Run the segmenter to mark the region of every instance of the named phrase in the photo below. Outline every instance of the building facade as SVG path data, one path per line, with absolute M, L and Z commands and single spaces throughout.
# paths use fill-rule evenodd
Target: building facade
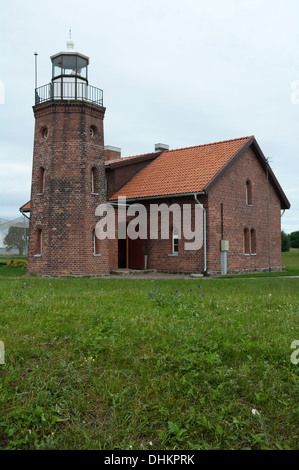
M 102 91 L 88 84 L 88 57 L 73 51 L 73 44 L 68 44 L 68 50 L 52 56 L 52 82 L 36 90 L 36 102 L 34 107 L 35 127 L 31 198 L 20 210 L 30 212 L 28 273 L 44 276 L 101 276 L 118 269 L 153 269 L 167 272 L 208 274 L 281 269 L 281 211 L 289 209 L 290 204 L 260 148 L 254 136 L 173 150 L 162 144 L 156 144 L 154 151 L 144 155 L 122 158 L 120 149 L 104 145 L 104 132 L 103 123 L 105 112 L 102 99 Z M 108 212 L 113 217 L 114 235 L 99 237 L 98 224 Z M 190 249 L 190 237 L 185 234 L 187 215 L 189 219 L 189 232 L 201 241 L 195 248 Z M 136 219 L 137 203 L 146 215 L 142 220 Z M 129 228 L 135 220 L 137 237 L 131 237 Z M 157 228 L 156 236 L 152 236 L 153 222 Z M 149 216 L 157 208 L 155 221 Z M 168 223 L 166 232 L 162 230 L 165 219 Z

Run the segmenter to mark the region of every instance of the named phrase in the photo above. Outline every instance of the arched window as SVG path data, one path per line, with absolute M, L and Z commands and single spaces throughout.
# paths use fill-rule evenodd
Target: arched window
M 39 255 L 39 257 L 42 253 L 42 229 L 40 228 L 39 227 L 36 231 L 36 238 L 35 251 L 35 255 Z
M 46 126 L 45 126 L 41 128 L 41 134 L 44 139 L 46 139 L 48 136 L 48 130 Z
M 96 169 L 95 167 L 91 169 L 91 192 L 93 193 L 97 193 L 97 184 L 96 173 Z
M 178 247 L 179 237 L 177 228 L 174 227 L 172 231 L 172 252 L 173 254 L 177 254 L 178 252 Z
M 252 184 L 250 180 L 247 180 L 246 183 L 246 204 L 251 206 L 252 204 Z
M 256 254 L 256 234 L 255 229 L 251 229 L 250 234 L 251 253 L 252 254 Z
M 96 235 L 96 233 L 94 229 L 92 234 L 93 244 L 93 255 L 96 256 L 100 256 L 100 241 Z
M 247 228 L 244 229 L 243 237 L 244 253 L 246 254 L 250 254 L 250 246 L 249 229 Z
M 38 193 L 40 194 L 44 192 L 44 187 L 45 173 L 45 169 L 42 167 L 39 168 L 38 183 Z

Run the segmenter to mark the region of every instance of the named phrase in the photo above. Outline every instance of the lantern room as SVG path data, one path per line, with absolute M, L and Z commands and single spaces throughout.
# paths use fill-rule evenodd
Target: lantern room
M 67 41 L 67 51 L 56 54 L 51 56 L 52 66 L 52 93 L 55 98 L 66 99 L 84 99 L 86 96 L 86 87 L 88 84 L 88 71 L 89 57 L 73 51 L 73 41 Z
M 89 57 L 74 51 L 74 44 L 72 40 L 67 40 L 67 50 L 51 56 L 52 68 L 52 78 L 51 83 L 35 89 L 35 105 L 51 100 L 82 100 L 91 102 L 103 106 L 103 94 L 102 90 L 88 85 L 88 73 Z
M 87 70 L 89 62 L 89 58 L 83 54 L 73 51 L 74 47 L 74 43 L 71 41 L 67 41 L 67 52 L 61 52 L 52 56 L 51 55 L 52 67 L 52 81 L 59 81 L 64 78 L 69 79 L 78 79 L 82 81 L 88 82 L 87 77 Z

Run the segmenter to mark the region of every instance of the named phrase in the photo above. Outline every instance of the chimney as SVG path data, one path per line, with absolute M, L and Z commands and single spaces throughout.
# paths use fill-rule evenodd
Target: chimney
M 105 161 L 117 160 L 121 158 L 121 149 L 117 147 L 109 146 L 104 146 L 104 153 Z
M 169 145 L 168 145 L 161 143 L 156 143 L 155 146 L 155 152 L 159 152 L 167 150 L 169 150 Z

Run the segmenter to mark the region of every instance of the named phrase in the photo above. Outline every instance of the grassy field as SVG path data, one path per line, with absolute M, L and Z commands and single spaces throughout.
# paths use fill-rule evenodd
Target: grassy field
M 23 276 L 23 266 L 6 267 L 0 268 L 0 337 L 5 347 L 5 364 L 0 366 L 0 449 L 179 449 L 299 449 L 298 366 L 291 361 L 291 343 L 299 338 L 299 279 L 284 278 L 191 280 L 66 279 L 43 279 Z
M 293 248 L 291 248 L 289 252 L 282 253 L 282 262 L 285 267 L 285 270 L 291 275 L 295 272 L 297 273 L 294 275 L 299 275 L 299 249 Z

